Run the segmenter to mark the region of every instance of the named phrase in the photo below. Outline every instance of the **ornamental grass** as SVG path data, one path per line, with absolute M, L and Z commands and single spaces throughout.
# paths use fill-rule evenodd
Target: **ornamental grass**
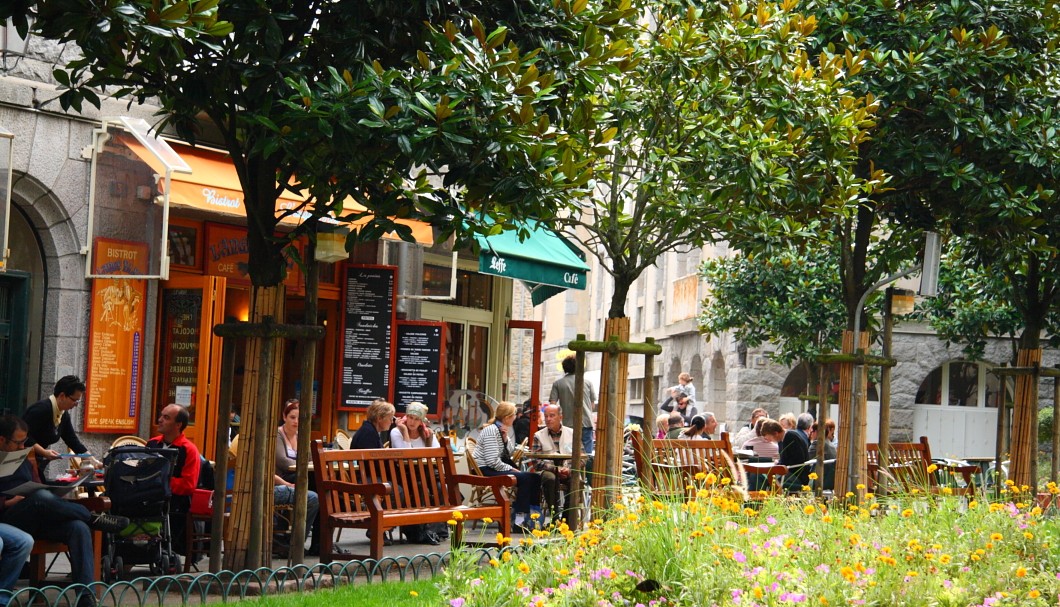
M 603 516 L 576 533 L 563 525 L 540 530 L 497 553 L 486 554 L 458 547 L 440 582 L 440 591 L 450 607 L 643 606 L 721 606 L 838 605 L 901 606 L 1055 606 L 1060 604 L 1060 526 L 1055 505 L 1043 513 L 1031 494 L 1009 486 L 998 501 L 910 493 L 885 497 L 847 495 L 845 499 L 823 502 L 807 497 L 771 498 L 759 503 L 744 502 L 743 493 L 716 482 L 712 476 L 699 475 L 686 500 L 661 500 L 646 496 L 627 496 Z M 1060 493 L 1055 484 L 1048 491 Z

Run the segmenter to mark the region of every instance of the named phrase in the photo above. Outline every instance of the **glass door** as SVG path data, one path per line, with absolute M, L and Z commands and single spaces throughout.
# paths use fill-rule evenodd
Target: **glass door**
M 447 395 L 442 416 L 442 425 L 445 432 L 455 431 L 458 437 L 477 436 L 478 430 L 491 416 L 499 395 L 489 395 L 486 389 L 489 374 L 490 336 L 492 315 L 481 311 L 424 304 L 421 316 L 425 320 L 446 322 L 445 341 L 446 359 L 443 363 L 443 392 Z
M 158 390 L 152 420 L 156 419 L 161 408 L 171 403 L 187 407 L 191 420 L 185 433 L 207 459 L 215 459 L 215 414 L 220 388 L 221 339 L 212 333 L 213 326 L 224 321 L 225 278 L 209 276 L 181 276 L 162 283 L 160 302 L 160 332 L 158 352 Z

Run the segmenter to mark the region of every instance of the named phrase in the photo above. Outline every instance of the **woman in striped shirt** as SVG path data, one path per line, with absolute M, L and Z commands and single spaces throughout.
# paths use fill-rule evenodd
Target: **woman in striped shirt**
M 510 402 L 499 402 L 492 418 L 481 430 L 473 458 L 485 476 L 510 475 L 515 476 L 517 483 L 517 493 L 513 509 L 515 526 L 529 525 L 529 514 L 531 507 L 539 505 L 541 479 L 538 473 L 518 471 L 510 457 L 515 448 L 514 435 L 512 425 L 516 417 L 516 406 Z

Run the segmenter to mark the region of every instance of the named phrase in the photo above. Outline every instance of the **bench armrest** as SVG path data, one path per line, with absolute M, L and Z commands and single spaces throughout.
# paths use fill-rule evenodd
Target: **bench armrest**
M 387 495 L 391 489 L 391 484 L 386 482 L 378 483 L 353 483 L 342 481 L 324 481 L 318 487 L 323 491 L 335 491 L 354 494 L 370 496 L 372 495 L 383 496 Z
M 454 474 L 449 477 L 452 481 L 463 484 L 492 487 L 510 487 L 516 485 L 516 480 L 514 476 L 508 475 L 501 475 L 488 477 L 482 476 L 459 474 Z

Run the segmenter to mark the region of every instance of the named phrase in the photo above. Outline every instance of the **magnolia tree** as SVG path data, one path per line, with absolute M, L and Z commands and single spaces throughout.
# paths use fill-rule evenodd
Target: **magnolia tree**
M 550 126 L 565 110 L 566 94 L 579 90 L 581 78 L 600 79 L 594 72 L 619 69 L 597 52 L 626 13 L 582 1 L 514 6 L 498 3 L 433 2 L 429 3 L 223 0 L 178 1 L 136 0 L 86 5 L 79 0 L 17 0 L 0 5 L 0 19 L 12 18 L 19 31 L 78 45 L 84 57 L 56 70 L 63 107 L 77 109 L 105 94 L 158 105 L 159 129 L 170 128 L 191 143 L 201 138 L 204 129 L 214 131 L 231 157 L 243 189 L 248 228 L 249 274 L 253 286 L 251 320 L 257 323 L 282 308 L 286 237 L 277 238 L 276 199 L 285 188 L 310 194 L 300 211 L 312 218 L 335 216 L 360 223 L 355 237 L 374 238 L 392 229 L 409 238 L 394 220 L 405 218 L 426 220 L 451 233 L 529 216 L 547 217 L 590 190 L 582 155 L 592 152 L 583 130 L 569 133 Z M 245 387 L 244 415 L 260 423 L 243 426 L 244 453 L 260 453 L 271 438 L 267 420 L 276 419 L 277 398 L 265 380 Z M 235 500 L 236 517 L 250 512 L 256 526 L 265 520 L 271 475 L 265 466 L 239 466 L 238 486 L 259 488 L 260 498 Z M 242 530 L 226 556 L 229 569 L 256 566 L 262 534 L 252 531 L 245 545 Z M 280 349 L 261 348 L 262 355 L 245 366 L 270 377 Z M 348 196 L 361 203 L 364 210 L 352 212 L 343 202 Z M 591 28 L 591 42 L 581 35 Z M 260 351 L 252 342 L 246 352 Z M 464 209 L 474 214 L 465 222 Z
M 891 181 L 858 207 L 857 217 L 875 218 L 865 240 L 877 233 L 912 234 L 939 221 L 965 238 L 964 253 L 1011 286 L 994 297 L 1011 295 L 1009 302 L 1020 318 L 1018 366 L 1032 367 L 1041 357 L 1041 337 L 1060 293 L 1056 264 L 1058 145 L 1056 138 L 1060 41 L 1056 3 L 1034 0 L 1004 0 L 987 4 L 959 0 L 945 3 L 862 3 L 857 5 L 820 1 L 810 4 L 821 20 L 818 50 L 826 54 L 865 57 L 864 66 L 847 83 L 857 91 L 879 97 L 878 127 L 860 149 L 863 176 L 874 166 L 889 173 Z M 1037 407 L 1037 380 L 1028 374 L 1017 378 L 1012 476 L 1017 484 L 1031 484 L 1031 449 L 1027 448 Z M 869 246 L 849 259 L 855 270 L 875 258 Z M 848 298 L 864 290 L 865 282 L 848 284 Z

